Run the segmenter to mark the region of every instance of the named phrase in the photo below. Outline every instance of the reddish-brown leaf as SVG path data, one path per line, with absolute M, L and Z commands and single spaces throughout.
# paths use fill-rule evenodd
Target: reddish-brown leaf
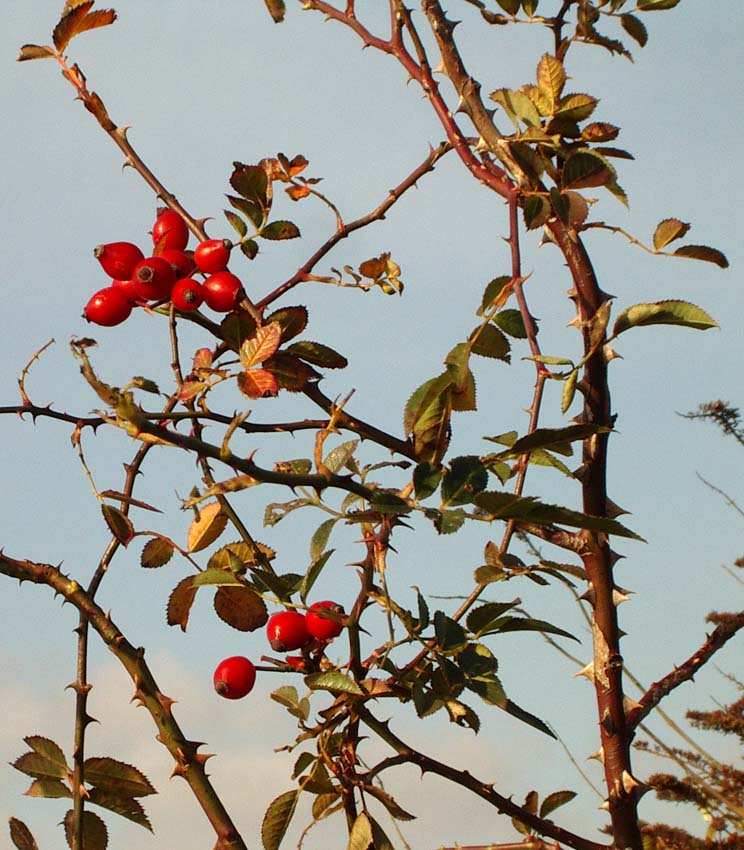
M 239 390 L 250 398 L 257 398 L 272 397 L 277 395 L 279 390 L 279 384 L 275 376 L 270 372 L 265 369 L 254 369 L 239 374 L 237 382 Z

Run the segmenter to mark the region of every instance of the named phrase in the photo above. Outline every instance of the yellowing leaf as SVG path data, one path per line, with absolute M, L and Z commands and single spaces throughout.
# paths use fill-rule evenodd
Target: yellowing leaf
M 658 324 L 668 324 L 684 326 L 702 330 L 718 327 L 718 323 L 708 314 L 703 310 L 695 305 L 681 300 L 666 300 L 657 302 L 635 304 L 624 311 L 617 317 L 613 330 L 614 337 L 633 327 Z
M 220 586 L 214 598 L 215 611 L 223 621 L 237 630 L 247 632 L 254 631 L 262 627 L 268 621 L 268 614 L 265 603 L 255 592 L 245 586 Z
M 720 251 L 707 246 L 697 245 L 686 245 L 678 248 L 674 251 L 674 255 L 713 263 L 722 268 L 728 268 L 729 263 L 725 255 Z
M 654 247 L 658 250 L 662 249 L 671 242 L 686 235 L 690 228 L 690 224 L 681 221 L 675 218 L 669 218 L 660 222 L 657 226 L 653 236 L 653 241 Z
M 189 529 L 187 537 L 187 550 L 192 553 L 200 551 L 207 547 L 221 535 L 227 525 L 227 518 L 218 502 L 214 502 L 204 506 L 201 510 L 199 518 L 194 520 Z
M 537 72 L 537 79 L 539 90 L 553 105 L 557 104 L 566 81 L 566 74 L 562 63 L 556 58 L 546 53 L 541 59 L 538 65 Z
M 250 398 L 260 398 L 276 396 L 279 390 L 279 384 L 274 374 L 265 369 L 254 369 L 239 374 L 237 383 L 240 391 Z
M 282 328 L 278 321 L 274 321 L 257 329 L 253 336 L 242 344 L 240 350 L 240 358 L 243 368 L 247 370 L 253 366 L 263 362 L 274 354 L 277 350 L 281 341 Z

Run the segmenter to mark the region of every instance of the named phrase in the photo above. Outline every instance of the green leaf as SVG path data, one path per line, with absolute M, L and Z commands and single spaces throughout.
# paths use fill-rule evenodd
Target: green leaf
M 590 117 L 598 103 L 597 99 L 587 94 L 581 93 L 567 95 L 561 98 L 556 109 L 555 116 L 562 121 L 578 122 L 583 121 Z
M 72 798 L 72 793 L 68 785 L 61 780 L 57 779 L 35 779 L 27 790 L 24 796 L 53 799 L 62 798 Z
M 9 818 L 10 837 L 17 850 L 39 850 L 38 846 L 32 834 L 23 821 L 13 817 Z
M 173 545 L 169 542 L 160 538 L 154 538 L 147 542 L 142 551 L 141 558 L 141 566 L 144 568 L 157 568 L 166 565 L 172 558 L 174 551 Z
M 549 449 L 558 453 L 569 456 L 573 453 L 570 447 L 571 442 L 586 439 L 596 434 L 607 433 L 612 430 L 608 427 L 592 424 L 582 424 L 553 429 L 539 428 L 527 435 L 515 441 L 510 447 L 510 455 L 518 455 L 538 449 Z
M 464 385 L 469 369 L 469 359 L 471 351 L 470 345 L 466 343 L 459 343 L 450 350 L 445 359 L 444 364 L 453 384 L 459 388 Z
M 85 782 L 97 786 L 105 790 L 124 796 L 139 797 L 151 795 L 157 793 L 151 783 L 143 773 L 134 766 L 109 757 L 92 757 L 85 760 L 84 767 Z
M 282 329 L 281 341 L 284 343 L 295 337 L 304 330 L 308 323 L 308 312 L 306 307 L 301 306 L 291 306 L 277 310 L 265 319 L 265 323 L 278 322 Z
M 426 516 L 431 519 L 438 533 L 444 535 L 453 533 L 459 530 L 465 522 L 465 512 L 460 508 L 453 510 L 439 510 L 427 511 Z
M 243 219 L 235 213 L 229 210 L 223 210 L 223 212 L 228 221 L 238 234 L 243 239 L 247 234 L 248 229 Z
M 312 537 L 310 543 L 310 557 L 314 560 L 318 558 L 325 549 L 331 533 L 338 519 L 333 517 L 319 524 Z
M 660 324 L 672 324 L 702 330 L 718 327 L 718 323 L 702 309 L 688 302 L 680 300 L 667 300 L 658 302 L 637 304 L 628 308 L 617 317 L 612 334 L 616 336 L 633 327 Z
M 506 362 L 510 362 L 510 351 L 511 347 L 509 342 L 505 335 L 493 324 L 489 323 L 483 327 L 479 327 L 473 330 L 470 335 L 471 347 L 472 352 L 477 355 L 501 360 Z
M 476 456 L 461 456 L 452 459 L 449 469 L 445 470 L 442 481 L 442 506 L 446 508 L 471 503 L 475 494 L 485 489 L 488 483 L 488 471 L 480 459 Z
M 297 238 L 301 235 L 299 229 L 293 222 L 284 220 L 276 220 L 266 225 L 261 231 L 260 236 L 266 239 L 274 241 Z
M 230 195 L 226 195 L 227 199 L 233 207 L 243 213 L 251 222 L 256 229 L 260 229 L 264 220 L 264 215 L 263 208 L 256 202 L 243 198 Z
M 296 779 L 312 764 L 316 762 L 317 757 L 309 752 L 304 752 L 300 754 L 295 763 L 292 774 L 292 778 Z M 297 692 L 295 689 L 291 689 L 295 691 L 295 696 Z
M 729 263 L 725 255 L 720 251 L 707 246 L 699 245 L 686 245 L 678 248 L 673 252 L 675 256 L 690 258 L 713 263 L 722 268 L 728 268 Z
M 523 216 L 525 225 L 528 230 L 542 227 L 547 221 L 551 213 L 551 207 L 547 199 L 538 195 L 530 195 L 526 200 L 523 211 Z
M 143 827 L 152 832 L 152 827 L 140 802 L 135 797 L 117 794 L 109 790 L 94 786 L 89 792 L 89 801 L 121 816 Z
M 447 616 L 441 611 L 436 611 L 434 615 L 434 626 L 438 649 L 443 652 L 451 652 L 461 648 L 467 645 L 467 635 L 464 628 L 457 622 Z
M 336 670 L 322 672 L 309 675 L 304 678 L 305 684 L 312 690 L 325 690 L 334 693 L 345 693 L 362 696 L 363 692 L 352 678 Z
M 686 235 L 690 228 L 690 224 L 681 221 L 675 218 L 669 218 L 661 221 L 657 226 L 653 236 L 653 241 L 654 247 L 658 250 L 662 249 L 671 242 Z
M 503 602 L 499 603 L 493 602 L 486 603 L 472 610 L 468 615 L 466 621 L 467 628 L 477 637 L 483 634 L 488 633 L 491 625 L 505 614 L 504 613 L 522 602 L 519 598 L 509 602 Z
M 572 800 L 577 796 L 576 792 L 567 790 L 553 792 L 545 797 L 540 807 L 539 814 L 540 818 L 545 818 L 558 808 L 566 804 Z
M 440 466 L 436 466 L 427 461 L 424 461 L 416 466 L 413 473 L 413 481 L 416 498 L 420 500 L 425 499 L 434 494 L 438 488 L 442 478 L 443 470 Z
M 504 309 L 494 315 L 491 321 L 508 335 L 514 338 L 523 339 L 527 338 L 527 333 L 521 313 L 515 309 Z
M 373 847 L 377 850 L 395 850 L 395 849 L 387 836 L 377 821 L 370 816 L 370 820 L 372 832 Z
M 262 167 L 255 165 L 246 165 L 235 161 L 233 173 L 230 178 L 230 184 L 239 195 L 253 204 L 262 212 L 262 218 L 258 223 L 254 222 L 258 228 L 271 206 L 269 195 L 269 185 L 266 172 Z
M 516 718 L 549 736 L 555 739 L 556 737 L 552 730 L 544 722 L 534 715 L 523 709 L 511 700 L 507 698 L 505 705 L 501 706 L 507 713 Z
M 394 819 L 404 821 L 410 821 L 416 819 L 416 816 L 411 814 L 401 807 L 393 797 L 381 788 L 375 785 L 367 784 L 364 787 L 364 792 L 377 799 Z
M 452 377 L 447 372 L 424 383 L 409 398 L 404 411 L 404 425 L 406 436 L 412 436 L 416 454 L 419 460 L 428 460 L 436 465 L 446 449 L 449 437 L 449 422 L 451 410 L 451 393 Z
M 334 474 L 339 473 L 353 456 L 359 443 L 358 439 L 352 439 L 341 444 L 329 452 L 323 462 L 326 467 Z
M 561 188 L 568 189 L 590 188 L 607 185 L 613 178 L 613 172 L 606 161 L 598 154 L 589 150 L 580 150 L 568 156 L 565 162 L 561 174 Z
M 560 60 L 546 53 L 541 59 L 538 65 L 537 72 L 537 81 L 540 92 L 550 103 L 556 105 L 562 93 L 566 80 L 566 74 L 563 65 Z
M 418 588 L 416 586 L 415 588 L 417 595 L 418 619 L 418 628 L 422 631 L 427 628 L 430 622 L 430 615 L 428 606 L 425 599 Z
M 542 503 L 531 497 L 520 497 L 509 493 L 489 491 L 478 494 L 474 499 L 475 504 L 491 515 L 492 519 L 506 520 L 512 519 L 518 522 L 534 523 L 538 525 L 551 525 L 556 524 L 585 529 L 643 541 L 643 538 L 628 529 L 617 521 L 607 518 L 593 516 L 559 506 Z
M 333 349 L 320 343 L 304 340 L 293 343 L 284 350 L 314 365 L 324 368 L 345 368 L 348 364 L 347 358 L 337 352 Z
M 12 766 L 29 776 L 39 779 L 54 779 L 67 780 L 70 771 L 63 752 L 59 746 L 49 739 L 39 736 L 30 736 L 23 739 L 32 748 L 33 752 L 27 752 L 16 760 Z
M 191 576 L 192 587 L 197 588 L 203 586 L 221 586 L 225 585 L 244 586 L 244 582 L 234 573 L 230 571 L 218 568 L 219 569 L 208 569 Z
M 323 569 L 335 550 L 331 549 L 324 552 L 311 563 L 303 579 L 300 591 L 302 602 L 306 603 L 307 597 L 315 582 L 321 573 Z
M 510 286 L 511 280 L 511 276 L 501 276 L 491 280 L 486 286 L 482 298 L 481 305 L 477 312 L 479 316 L 483 315 L 486 311 L 492 307 L 495 301 L 501 301 L 501 296 L 505 288 Z
M 369 818 L 365 812 L 361 812 L 356 818 L 349 834 L 349 841 L 347 846 L 347 850 L 368 850 L 373 842 L 372 826 Z M 274 848 L 266 848 L 266 850 L 274 850 Z
M 118 542 L 125 546 L 132 540 L 135 534 L 133 526 L 128 517 L 120 510 L 110 505 L 103 503 L 101 506 L 103 516 L 112 534 Z
M 391 514 L 407 514 L 412 510 L 411 506 L 401 497 L 394 493 L 382 490 L 377 490 L 370 501 L 370 508 L 374 513 Z
M 565 414 L 571 405 L 575 395 L 579 374 L 578 369 L 573 369 L 566 378 L 562 391 L 561 398 L 561 412 Z
M 511 617 L 505 617 L 499 622 L 491 623 L 489 633 L 501 633 L 517 631 L 535 631 L 569 638 L 578 642 L 580 642 L 578 638 L 566 631 L 545 621 L 531 618 Z
M 242 252 L 249 260 L 253 260 L 259 252 L 259 248 L 258 245 L 254 239 L 248 239 L 250 240 L 241 241 L 239 245 Z
M 265 850 L 278 850 L 283 839 L 296 808 L 300 792 L 297 788 L 280 795 L 274 799 L 265 812 L 261 829 L 262 842 Z
M 82 813 L 83 830 L 85 838 L 83 850 L 106 850 L 108 843 L 108 833 L 104 821 L 92 811 L 87 810 Z M 73 811 L 69 810 L 65 815 L 63 822 L 66 840 L 69 847 L 73 847 L 73 837 L 75 829 L 75 822 Z

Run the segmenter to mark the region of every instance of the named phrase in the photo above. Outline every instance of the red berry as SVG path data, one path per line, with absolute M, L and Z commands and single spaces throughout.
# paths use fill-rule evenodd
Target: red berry
M 168 261 L 174 269 L 176 279 L 188 277 L 194 269 L 194 262 L 190 255 L 181 250 L 173 249 L 165 249 L 158 255 L 162 258 Z
M 207 278 L 203 283 L 204 300 L 211 309 L 217 312 L 229 312 L 237 308 L 244 295 L 242 283 L 235 275 L 227 271 L 219 271 Z
M 132 310 L 132 303 L 121 288 L 111 286 L 100 290 L 91 297 L 84 309 L 83 315 L 87 321 L 104 326 L 114 326 L 120 324 L 128 318 Z
M 308 632 L 312 637 L 322 641 L 329 641 L 338 636 L 344 628 L 343 617 L 345 613 L 342 606 L 330 600 L 324 600 L 312 604 L 306 614 L 306 624 Z M 324 615 L 324 611 L 328 611 L 330 615 Z
M 232 243 L 228 240 L 211 239 L 203 242 L 198 245 L 194 252 L 194 260 L 198 268 L 204 273 L 211 274 L 226 269 L 229 260 Z
M 189 277 L 184 277 L 177 281 L 174 285 L 171 292 L 171 300 L 175 309 L 184 312 L 190 312 L 196 310 L 201 304 L 203 300 L 203 287 L 201 283 Z
M 272 649 L 278 652 L 287 652 L 301 648 L 308 642 L 310 637 L 308 633 L 305 618 L 301 613 L 294 611 L 282 611 L 271 616 L 268 621 L 266 629 L 269 642 Z
M 305 658 L 301 656 L 296 656 L 287 656 L 285 660 L 288 666 L 298 671 L 305 671 L 307 664 Z
M 188 243 L 189 231 L 185 221 L 175 210 L 165 209 L 158 216 L 152 231 L 153 244 L 160 246 L 161 250 L 170 249 L 184 250 Z
M 133 276 L 135 290 L 139 296 L 145 300 L 152 301 L 162 300 L 169 297 L 175 280 L 175 274 L 173 268 L 169 262 L 161 257 L 151 257 L 142 260 L 135 268 Z
M 94 250 L 94 255 L 99 261 L 105 272 L 113 279 L 122 280 L 131 279 L 135 267 L 144 257 L 142 251 L 134 244 L 127 242 L 115 242 L 98 245 Z
M 121 280 L 113 279 L 111 285 L 111 286 L 122 291 L 133 304 L 142 300 L 139 297 L 134 286 L 134 281 L 131 279 Z
M 215 670 L 213 678 L 215 690 L 221 696 L 228 699 L 239 699 L 247 695 L 252 689 L 255 683 L 256 675 L 255 665 L 248 659 L 241 656 L 233 656 L 222 661 Z

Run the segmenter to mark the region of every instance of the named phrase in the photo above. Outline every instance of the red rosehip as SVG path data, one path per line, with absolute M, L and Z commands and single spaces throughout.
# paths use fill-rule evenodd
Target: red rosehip
M 330 641 L 341 633 L 344 627 L 343 619 L 345 612 L 342 606 L 330 600 L 323 600 L 311 605 L 305 616 L 308 633 L 314 638 L 321 641 Z M 330 615 L 323 614 L 326 610 Z
M 203 287 L 201 283 L 189 277 L 178 279 L 171 290 L 171 300 L 175 309 L 184 312 L 190 312 L 196 310 L 201 304 L 203 300 Z
M 184 250 L 188 243 L 189 235 L 188 226 L 182 217 L 175 211 L 171 209 L 164 209 L 158 216 L 152 231 L 153 245 L 160 245 L 161 250 L 170 249 Z
M 122 289 L 112 286 L 100 290 L 91 297 L 84 309 L 83 316 L 87 321 L 104 326 L 114 326 L 120 324 L 128 318 L 132 310 L 132 303 Z
M 198 268 L 204 273 L 211 274 L 226 269 L 229 260 L 232 243 L 228 240 L 211 239 L 203 242 L 198 245 L 194 252 L 194 260 Z
M 244 295 L 243 287 L 239 278 L 227 271 L 219 271 L 209 276 L 203 283 L 204 300 L 211 309 L 217 312 L 229 312 L 237 308 Z
M 130 279 L 137 264 L 144 259 L 144 254 L 135 244 L 127 242 L 115 242 L 98 245 L 94 250 L 94 255 L 98 260 L 106 273 L 113 279 L 122 280 Z
M 174 269 L 176 279 L 188 277 L 194 269 L 194 261 L 186 252 L 176 249 L 164 249 L 158 256 L 168 261 Z
M 169 262 L 161 257 L 151 257 L 142 260 L 135 268 L 133 276 L 134 287 L 140 298 L 149 301 L 155 301 L 168 298 L 175 281 L 175 274 L 173 268 Z
M 227 699 L 239 699 L 247 695 L 252 689 L 255 683 L 256 675 L 255 665 L 248 659 L 241 656 L 233 656 L 222 661 L 215 670 L 213 678 L 215 689 L 219 695 Z
M 309 637 L 304 615 L 295 611 L 282 611 L 271 616 L 267 622 L 266 631 L 271 648 L 278 652 L 287 652 L 301 648 L 309 641 Z
M 135 289 L 133 279 L 120 280 L 114 279 L 111 284 L 111 286 L 122 291 L 133 304 L 141 300 Z

